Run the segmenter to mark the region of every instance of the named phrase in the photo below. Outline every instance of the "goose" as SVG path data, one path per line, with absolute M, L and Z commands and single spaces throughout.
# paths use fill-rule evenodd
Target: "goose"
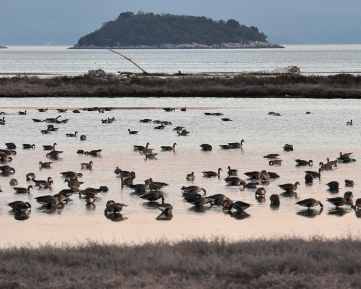
M 320 179 L 321 177 L 321 171 L 322 171 L 320 168 L 318 172 L 312 171 L 305 171 L 305 174 L 311 175 L 313 178 L 317 178 Z
M 146 154 L 145 152 L 145 160 L 156 160 L 157 158 L 158 153 L 147 152 Z
M 233 169 L 229 166 L 228 165 L 227 170 L 228 176 L 237 176 L 238 171 L 237 169 Z
M 156 217 L 156 220 L 161 221 L 168 221 L 172 219 L 173 217 L 173 206 L 169 204 L 165 205 L 167 206 L 161 206 L 157 208 L 162 212 Z
M 154 190 L 154 191 L 147 192 L 141 195 L 140 194 L 140 198 L 147 200 L 151 202 L 154 202 L 160 199 L 161 199 L 162 204 L 164 204 L 165 198 L 164 199 L 164 194 L 163 192 L 158 190 Z
M 178 136 L 188 136 L 190 133 L 188 130 L 184 129 L 180 131 L 177 131 Z
M 75 133 L 66 133 L 66 137 L 73 137 L 71 138 L 77 137 L 78 133 L 78 131 L 73 132 Z
M 250 171 L 243 174 L 246 175 L 248 178 L 258 180 L 260 177 L 260 172 L 258 171 Z
M 48 177 L 47 180 L 38 180 L 34 179 L 32 180 L 34 183 L 36 188 L 37 187 L 39 189 L 51 189 L 51 185 L 53 184 L 53 179 L 50 177 Z
M 313 183 L 313 181 L 314 177 L 310 174 L 306 174 L 305 177 L 305 184 L 310 185 L 314 184 Z
M 32 185 L 30 185 L 26 188 L 22 187 L 15 187 L 13 188 L 16 194 L 30 194 L 30 190 L 33 189 Z
M 44 120 L 38 119 L 32 119 L 33 122 L 36 123 L 44 122 Z
M 297 202 L 296 204 L 300 206 L 305 207 L 309 210 L 314 207 L 319 206 L 320 206 L 321 210 L 323 208 L 323 204 L 319 201 L 313 198 L 308 198 Z
M 259 198 L 264 198 L 266 194 L 266 192 L 265 188 L 261 187 L 259 189 L 258 187 L 255 193 L 255 197 L 258 199 Z
M 137 195 L 142 195 L 146 193 L 146 188 L 145 184 L 131 184 L 126 186 L 130 187 L 129 188 L 133 190 L 134 191 L 130 194 Z
M 223 207 L 224 210 L 229 212 L 230 213 L 234 212 L 235 213 L 240 213 L 244 211 L 250 207 L 250 204 L 242 201 L 235 201 L 237 202 L 229 201 L 231 202 L 228 201 L 224 202 Z
M 280 206 L 280 198 L 278 194 L 272 194 L 270 197 L 270 204 L 271 208 L 276 208 Z
M 297 167 L 304 166 L 311 166 L 313 165 L 313 161 L 311 160 L 308 161 L 300 159 L 296 159 L 295 162 L 296 160 L 296 165 Z
M 168 184 L 163 182 L 155 182 L 151 179 L 153 178 L 148 178 L 150 179 L 145 180 L 145 186 L 151 190 L 158 190 L 166 186 L 168 186 Z
M 230 199 L 223 194 L 214 194 L 216 195 L 207 196 L 206 198 L 211 201 L 211 203 L 210 201 L 211 206 L 219 206 L 223 207 L 224 202 L 228 199 L 228 200 Z
M 202 206 L 206 204 L 207 203 L 211 203 L 211 201 L 210 199 L 206 199 L 206 192 L 203 192 L 203 194 L 199 194 L 201 193 L 190 191 L 192 192 L 184 192 L 182 193 L 183 199 L 187 202 L 197 206 Z
M 35 149 L 35 144 L 23 144 L 23 148 L 24 150 L 29 149 Z
M 21 115 L 26 115 L 27 114 L 27 110 L 23 110 L 25 111 L 18 111 L 18 114 Z
M 212 145 L 208 144 L 201 144 L 200 146 L 202 151 L 212 151 L 213 148 Z
M 273 159 L 275 160 L 270 160 L 269 163 L 270 166 L 276 166 L 274 165 L 281 166 L 282 164 L 282 160 L 280 159 Z
M 80 136 L 80 140 L 82 141 L 86 141 L 87 137 L 87 136 L 83 134 L 83 135 Z
M 81 169 L 90 170 L 92 170 L 93 165 L 93 161 L 89 161 L 88 163 L 81 163 Z
M 165 129 L 166 126 L 162 124 L 163 125 L 155 126 L 154 129 L 157 130 L 161 130 Z
M 184 186 L 180 189 L 184 192 L 189 193 L 194 193 L 203 192 L 205 196 L 206 193 L 206 190 L 205 189 L 198 186 Z
M 225 180 L 227 186 L 243 186 L 243 188 L 246 184 L 246 182 L 238 177 L 236 176 L 230 176 L 224 179 L 224 182 Z
M 356 199 L 354 207 L 354 209 L 358 211 L 361 210 L 361 198 L 357 198 L 359 199 Z
M 131 135 L 135 135 L 138 134 L 138 131 L 128 129 L 128 133 Z
M 286 152 L 290 152 L 294 150 L 294 149 L 293 145 L 287 144 L 286 143 L 283 147 L 283 150 Z
M 328 186 L 328 190 L 331 192 L 338 192 L 339 188 L 339 183 L 336 181 L 332 181 L 326 184 Z
M 40 170 L 43 169 L 50 169 L 52 164 L 52 162 L 45 162 L 39 161 L 39 164 Z
M 275 159 L 279 157 L 281 155 L 277 154 L 268 154 L 264 156 L 264 158 L 271 159 Z
M 147 150 L 148 150 L 150 144 L 148 141 L 145 146 L 138 145 L 134 145 L 134 147 L 133 145 L 134 151 L 143 152 Z
M 183 131 L 181 130 L 186 129 L 182 126 L 175 126 L 177 127 L 173 128 L 173 131 Z
M 228 144 L 226 145 L 219 145 L 221 149 L 226 150 L 232 149 L 231 148 Z
M 186 180 L 188 181 L 192 181 L 192 183 L 195 179 L 195 175 L 194 172 L 192 172 L 186 175 Z
M 62 176 L 63 177 L 67 179 L 74 179 L 79 177 L 80 179 L 83 176 L 82 173 L 78 173 L 71 171 L 65 171 L 60 173 Z
M 175 148 L 177 144 L 178 143 L 173 143 L 173 145 L 171 146 L 162 146 L 160 147 L 162 151 L 171 151 L 175 152 Z
M 58 130 L 59 129 L 53 126 L 55 125 L 50 124 L 48 125 L 47 126 L 47 131 L 52 132 L 54 132 Z
M 26 175 L 26 180 L 27 182 L 31 181 L 36 178 L 35 174 L 32 172 L 28 173 Z
M 60 108 L 56 110 L 60 113 L 64 113 L 67 112 L 67 109 L 62 109 Z
M 0 166 L 0 175 L 6 177 L 10 176 L 11 175 L 15 174 L 15 169 L 7 165 L 3 166 Z
M 354 185 L 354 181 L 352 180 L 346 179 L 345 182 L 345 187 L 353 187 Z
M 141 119 L 140 122 L 143 123 L 148 123 L 152 122 L 152 119 Z
M 28 202 L 19 201 L 15 201 L 8 204 L 8 205 L 16 215 L 17 214 L 29 213 L 31 209 L 31 204 Z
M 278 186 L 286 192 L 289 193 L 295 192 L 297 189 L 298 185 L 300 185 L 300 183 L 298 182 L 293 183 L 295 184 L 290 183 L 286 183 Z
M 124 207 L 127 207 L 127 205 L 122 203 L 116 203 L 116 202 L 112 200 L 108 200 L 110 201 L 107 201 L 105 211 L 106 214 L 120 214 Z
M 5 143 L 5 144 L 7 148 L 7 149 L 12 150 L 16 150 L 16 145 L 13 143 Z
M 41 208 L 39 209 L 53 210 L 57 208 L 59 206 L 60 209 L 63 205 L 60 199 L 54 196 L 50 195 L 43 195 L 45 196 L 40 196 L 35 198 L 36 201 L 40 204 L 41 204 Z
M 77 109 L 72 110 L 73 113 L 77 113 L 77 114 L 81 112 Z
M 50 151 L 55 150 L 55 145 L 56 147 L 57 143 L 53 143 L 53 145 L 43 145 L 43 150 L 46 151 Z
M 17 179 L 13 178 L 9 181 L 9 185 L 13 187 L 18 185 L 18 183 Z
M 233 149 L 242 148 L 242 147 L 244 143 L 244 139 L 243 139 L 239 142 L 234 142 L 228 143 L 229 147 Z
M 53 150 L 46 154 L 46 157 L 52 160 L 59 160 L 59 156 L 62 152 L 63 154 L 63 151 L 59 151 Z
M 352 126 L 353 124 L 353 120 L 348 121 L 346 122 L 346 126 Z
M 220 169 L 219 167 L 217 172 L 211 171 L 202 171 L 203 177 L 208 178 L 216 177 L 220 178 L 220 174 L 222 170 L 221 167 Z
M 85 155 L 89 155 L 93 157 L 99 157 L 101 152 L 102 152 L 102 149 L 94 149 L 96 150 L 86 151 L 84 153 Z

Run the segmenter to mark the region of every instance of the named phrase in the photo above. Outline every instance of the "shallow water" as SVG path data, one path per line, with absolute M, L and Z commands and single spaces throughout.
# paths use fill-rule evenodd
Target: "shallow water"
M 326 183 L 334 179 L 341 183 L 340 196 L 346 191 L 343 184 L 345 179 L 355 179 L 355 186 L 352 190 L 355 198 L 361 197 L 359 180 L 361 169 L 359 162 L 341 165 L 336 170 L 324 173 L 321 182 L 316 181 L 312 187 L 304 186 L 304 170 L 310 168 L 296 168 L 294 160 L 298 158 L 315 160 L 313 170 L 317 170 L 319 161 L 336 158 L 340 152 L 353 152 L 356 159 L 361 153 L 360 145 L 361 100 L 234 99 L 181 98 L 113 99 L 91 98 L 37 99 L 0 99 L 0 111 L 6 111 L 7 126 L 0 126 L 1 143 L 13 142 L 18 145 L 17 153 L 10 165 L 17 169 L 15 176 L 22 186 L 26 186 L 25 173 L 34 171 L 40 180 L 52 176 L 55 181 L 52 192 L 34 190 L 30 196 L 15 195 L 8 184 L 10 178 L 0 177 L 0 223 L 4 233 L 0 241 L 0 245 L 53 242 L 81 242 L 86 240 L 136 242 L 166 238 L 170 240 L 199 237 L 224 237 L 230 239 L 261 237 L 280 237 L 288 235 L 306 237 L 317 235 L 327 237 L 338 237 L 349 235 L 360 237 L 359 220 L 351 210 L 342 217 L 328 214 L 332 207 L 325 202 L 326 198 L 335 195 L 327 192 Z M 80 171 L 80 163 L 94 160 L 94 169 L 90 172 L 85 171 L 82 180 L 86 183 L 81 187 L 107 185 L 111 191 L 102 195 L 94 210 L 86 209 L 84 202 L 75 197 L 65 209 L 49 215 L 39 211 L 33 197 L 56 192 L 66 187 L 58 172 L 69 170 Z M 174 205 L 174 219 L 168 223 L 154 220 L 159 211 L 145 207 L 141 199 L 131 195 L 129 189 L 120 189 L 120 181 L 113 173 L 115 166 L 128 170 L 134 170 L 137 175 L 135 183 L 141 183 L 148 177 L 171 184 L 165 189 L 166 201 Z M 201 213 L 191 210 L 191 206 L 182 200 L 180 186 L 192 184 L 185 180 L 185 175 L 193 170 L 196 174 L 195 184 L 206 188 L 209 194 L 222 193 L 235 200 L 241 200 L 253 204 L 248 210 L 250 217 L 243 220 L 235 220 L 218 209 L 211 209 Z M 226 187 L 223 181 L 228 165 L 239 170 L 239 176 L 248 171 L 267 169 L 278 173 L 281 177 L 266 187 L 267 199 L 265 203 L 258 203 L 252 190 L 241 191 L 237 188 Z M 278 184 L 301 181 L 298 191 L 298 199 L 311 197 L 321 200 L 325 205 L 323 212 L 311 219 L 298 214 L 302 209 L 295 206 L 296 198 L 282 198 L 279 210 L 270 210 L 268 198 L 272 193 L 281 193 Z M 57 117 L 58 113 L 54 109 L 42 114 L 35 109 L 40 107 L 61 108 L 95 107 L 96 106 L 119 108 L 103 114 L 83 111 L 79 114 L 68 112 L 61 115 L 70 121 L 66 124 L 58 124 L 59 131 L 48 135 L 42 135 L 39 130 L 46 127 L 44 123 L 33 123 L 31 118 Z M 177 143 L 176 153 L 159 152 L 158 160 L 148 161 L 132 150 L 134 143 L 143 145 L 147 142 L 158 151 L 159 146 Z M 65 151 L 61 161 L 55 162 L 52 169 L 39 171 L 38 161 L 46 159 L 40 145 L 58 143 L 57 149 Z M 103 216 L 105 202 L 110 199 L 127 203 L 124 214 L 129 219 L 115 224 Z M 16 221 L 8 212 L 7 203 L 14 200 L 30 201 L 33 207 L 30 219 L 25 221 Z M 161 131 L 153 130 L 154 124 L 139 124 L 141 118 L 147 118 L 173 121 L 173 126 Z M 244 150 L 223 151 L 218 148 L 219 144 L 238 141 L 245 139 Z M 263 156 L 269 153 L 280 153 L 283 163 L 281 167 L 270 167 Z M 76 155 L 78 149 L 94 149 L 103 148 L 101 159 Z M 222 179 L 204 179 L 200 172 L 204 170 L 216 170 L 223 167 Z M 179 125 L 185 127 L 192 133 L 186 137 L 178 137 L 172 128 Z M 64 134 L 75 131 L 88 136 L 87 141 L 67 138 Z M 222 122 L 219 117 L 204 116 L 204 112 L 221 112 L 233 122 Z M 161 107 L 179 107 L 188 106 L 187 112 L 164 112 Z M 200 151 L 199 146 L 202 142 L 214 145 L 214 151 L 206 153 Z M 35 150 L 25 151 L 21 149 L 22 143 L 33 143 L 37 145 Z M 293 144 L 296 151 L 287 153 L 282 151 L 282 146 L 287 143 Z M 113 124 L 101 124 L 101 119 L 109 116 L 117 118 Z M 139 130 L 139 135 L 129 136 L 127 128 Z M 267 115 L 268 111 L 281 112 L 281 118 Z M 26 116 L 17 115 L 17 111 L 25 109 L 29 112 Z M 345 126 L 345 120 L 353 119 L 354 123 L 352 127 Z
M 180 70 L 187 73 L 210 72 L 232 72 L 279 71 L 286 67 L 295 65 L 299 66 L 304 73 L 314 74 L 328 74 L 345 72 L 361 74 L 361 45 L 354 45 L 286 45 L 286 49 L 233 49 L 227 50 L 221 49 L 217 50 L 171 50 L 151 49 L 121 50 L 124 54 L 131 58 L 149 72 L 175 73 Z M 128 71 L 138 72 L 137 68 L 107 50 L 70 50 L 65 47 L 42 46 L 38 47 L 24 46 L 17 46 L 6 49 L 0 49 L 0 73 L 23 73 L 46 74 L 76 75 L 85 73 L 92 69 L 103 69 L 108 72 Z

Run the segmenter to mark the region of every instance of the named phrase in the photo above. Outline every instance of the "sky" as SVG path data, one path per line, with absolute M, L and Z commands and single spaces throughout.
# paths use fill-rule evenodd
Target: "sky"
M 219 20 L 233 18 L 242 24 L 256 26 L 268 35 L 270 41 L 281 44 L 294 43 L 361 43 L 361 0 L 225 0 L 87 0 L 0 0 L 0 44 L 24 45 L 73 44 L 82 36 L 100 27 L 103 23 L 116 18 L 121 12 L 130 11 L 137 12 L 137 11 L 205 16 Z

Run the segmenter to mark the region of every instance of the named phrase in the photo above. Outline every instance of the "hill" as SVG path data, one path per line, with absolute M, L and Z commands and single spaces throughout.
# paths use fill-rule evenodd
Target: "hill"
M 117 19 L 106 23 L 99 29 L 79 39 L 74 48 L 263 48 L 280 47 L 280 46 L 269 43 L 266 35 L 253 26 L 248 27 L 240 24 L 235 20 L 231 19 L 227 21 L 215 21 L 206 17 L 182 16 L 168 14 L 138 13 L 126 12 L 120 14 Z

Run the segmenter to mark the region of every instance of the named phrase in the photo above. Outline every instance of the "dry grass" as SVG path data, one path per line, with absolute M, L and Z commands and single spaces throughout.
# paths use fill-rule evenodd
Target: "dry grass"
M 361 76 L 346 75 L 324 76 L 300 76 L 287 75 L 269 76 L 241 75 L 230 77 L 201 77 L 197 75 L 181 77 L 138 76 L 130 79 L 120 79 L 116 78 L 102 79 L 87 76 L 69 77 L 59 77 L 48 79 L 41 79 L 33 77 L 0 78 L 0 97 L 117 97 L 242 97 L 298 97 L 321 98 L 361 98 Z
M 39 249 L 4 249 L 0 251 L 0 289 L 25 288 L 29 289 L 54 288 L 98 289 L 103 288 L 185 288 L 189 289 L 216 288 L 260 288 L 264 289 L 321 288 L 337 289 L 360 288 L 361 280 L 361 241 L 348 239 L 331 241 L 316 239 L 309 241 L 293 239 L 268 241 L 264 240 L 250 241 L 228 244 L 222 241 L 185 241 L 172 245 L 165 243 L 150 244 L 129 247 L 91 244 L 75 248 L 65 248 L 43 247 Z

